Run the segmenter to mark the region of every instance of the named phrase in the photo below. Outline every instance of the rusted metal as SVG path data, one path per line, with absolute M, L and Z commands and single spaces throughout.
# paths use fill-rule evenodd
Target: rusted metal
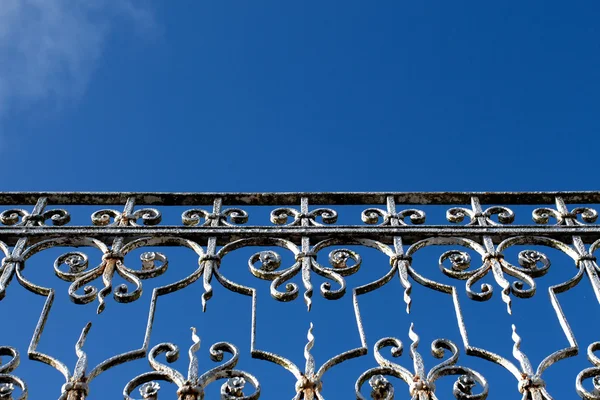
M 0 299 L 10 295 L 12 285 L 20 285 L 31 293 L 46 299 L 27 352 L 30 359 L 49 365 L 62 373 L 65 379 L 60 400 L 86 400 L 93 391 L 93 379 L 114 366 L 147 357 L 152 370 L 131 379 L 123 391 L 124 398 L 158 399 L 161 380 L 175 383 L 179 400 L 203 400 L 207 385 L 220 380 L 220 399 L 258 399 L 262 389 L 254 374 L 235 369 L 240 355 L 235 345 L 221 341 L 210 347 L 211 359 L 219 364 L 202 372 L 196 355 L 201 343 L 193 328 L 187 375 L 169 366 L 178 357 L 179 349 L 174 343 L 162 343 L 149 349 L 157 298 L 193 285 L 200 285 L 202 293 L 199 307 L 204 311 L 212 300 L 214 284 L 252 299 L 250 357 L 285 367 L 295 378 L 295 400 L 325 399 L 323 377 L 330 368 L 353 358 L 365 357 L 373 347 L 375 364 L 364 358 L 365 372 L 355 378 L 356 399 L 392 399 L 399 391 L 388 378 L 398 378 L 408 384 L 408 396 L 416 400 L 447 398 L 449 394 L 436 394 L 436 379 L 454 374 L 453 395 L 459 399 L 485 399 L 491 391 L 483 372 L 457 365 L 460 352 L 462 361 L 477 357 L 502 366 L 516 378 L 515 394 L 523 399 L 544 400 L 552 398 L 542 375 L 549 366 L 577 354 L 580 349 L 556 295 L 583 283 L 590 285 L 600 303 L 600 271 L 594 255 L 600 246 L 600 229 L 594 204 L 600 204 L 600 192 L 450 193 L 91 193 L 21 192 L 0 194 L 0 205 L 8 208 L 0 213 L 0 250 L 4 255 L 0 268 Z M 131 252 L 153 246 L 188 247 L 198 258 L 198 266 L 187 278 L 153 289 L 144 338 L 140 348 L 119 354 L 89 369 L 84 344 L 92 323 L 85 325 L 75 347 L 77 362 L 72 370 L 61 361 L 37 349 L 55 298 L 55 288 L 39 286 L 24 268 L 31 256 L 55 247 L 68 249 L 54 261 L 54 273 L 69 284 L 68 295 L 75 304 L 97 303 L 96 313 L 104 312 L 111 297 L 118 302 L 134 302 L 142 295 L 143 281 L 162 275 L 169 266 L 167 254 L 146 250 L 134 264 Z M 313 276 L 318 275 L 327 281 L 319 289 L 320 295 L 333 301 L 351 295 L 361 346 L 335 355 L 317 368 L 311 350 L 316 339 L 311 324 L 307 336 L 304 369 L 283 356 L 257 348 L 256 289 L 231 280 L 220 264 L 225 257 L 245 248 L 257 248 L 247 263 L 252 276 L 270 282 L 270 294 L 276 301 L 292 301 L 301 296 L 309 313 L 313 305 Z M 556 249 L 571 259 L 576 271 L 571 278 L 548 289 L 549 299 L 569 346 L 547 355 L 535 369 L 520 347 L 522 340 L 513 324 L 513 361 L 470 342 L 457 293 L 464 290 L 471 300 L 486 301 L 498 290 L 510 315 L 513 297 L 530 298 L 536 294 L 536 279 L 548 272 L 552 261 L 539 247 Z M 418 349 L 419 339 L 412 326 L 409 332 L 412 370 L 385 357 L 380 350 L 389 346 L 394 359 L 402 354 L 402 341 L 392 337 L 381 338 L 373 344 L 366 339 L 359 304 L 360 296 L 385 286 L 398 275 L 409 319 L 414 284 L 448 295 L 454 307 L 463 346 L 444 338 L 432 342 L 432 355 L 443 360 L 427 372 Z M 8 343 L 0 343 L 0 356 L 10 357 L 8 362 L 0 364 L 0 400 L 27 399 L 28 387 L 15 373 L 20 353 Z M 600 399 L 600 359 L 594 354 L 600 347 L 600 341 L 588 344 L 588 357 L 593 366 L 580 371 L 572 391 L 585 399 Z M 382 276 L 364 285 L 349 288 L 345 278 L 364 268 L 360 248 L 374 249 L 390 259 Z M 457 282 L 453 285 L 432 281 L 417 270 L 413 261 L 423 248 L 455 247 L 439 255 L 440 271 Z M 71 225 L 70 205 L 99 206 L 87 225 Z M 447 223 L 431 225 L 420 205 L 445 207 Z M 363 206 L 352 224 L 339 224 L 335 206 Z M 187 206 L 178 225 L 162 224 L 162 208 Z M 515 225 L 514 205 L 535 205 L 529 224 Z M 271 219 L 256 223 L 246 206 L 269 207 Z M 520 252 L 515 262 L 509 259 L 506 251 L 516 246 L 537 246 Z M 282 251 L 294 256 L 291 265 L 283 265 Z M 86 250 L 95 249 L 103 254 L 99 259 L 91 259 Z M 113 288 L 115 273 L 128 283 Z M 593 380 L 594 390 L 585 389 L 584 381 Z M 491 275 L 493 284 L 479 282 Z M 165 353 L 167 364 L 156 358 Z

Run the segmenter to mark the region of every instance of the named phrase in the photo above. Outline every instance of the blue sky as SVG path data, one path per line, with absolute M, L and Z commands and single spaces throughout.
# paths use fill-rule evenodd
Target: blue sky
M 596 22 L 599 10 L 593 3 L 529 2 L 525 5 L 433 2 L 423 3 L 378 2 L 377 6 L 359 2 L 296 3 L 266 2 L 259 4 L 223 2 L 132 2 L 133 14 L 109 1 L 96 1 L 97 5 L 69 7 L 69 1 L 13 1 L 21 16 L 5 11 L 3 43 L 16 62 L 2 63 L 2 163 L 12 169 L 10 189 L 185 190 L 459 190 L 592 189 L 596 137 L 600 54 Z M 45 165 L 41 173 L 21 164 L 22 177 L 12 168 L 24 155 Z M 51 7 L 58 16 L 42 19 Z M 17 81 L 34 88 L 24 93 Z M 42 24 L 31 32 L 24 26 Z
M 354 1 L 338 2 L 127 1 L 3 0 L 0 10 L 0 162 L 5 172 L 3 190 L 190 191 L 417 191 L 596 190 L 600 94 L 600 4 L 593 2 L 532 1 L 527 3 Z M 394 335 L 408 341 L 406 328 Z

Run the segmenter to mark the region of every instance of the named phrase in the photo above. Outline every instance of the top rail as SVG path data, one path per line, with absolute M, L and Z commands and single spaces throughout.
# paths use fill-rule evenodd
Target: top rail
M 424 205 L 447 205 L 468 203 L 472 197 L 477 197 L 482 204 L 552 204 L 559 195 L 566 203 L 600 203 L 600 191 L 556 191 L 554 192 L 280 192 L 266 193 L 240 192 L 236 193 L 160 192 L 0 192 L 0 205 L 21 204 L 35 204 L 40 197 L 46 197 L 49 204 L 84 205 L 125 204 L 129 198 L 135 198 L 137 204 L 150 205 L 211 205 L 216 197 L 221 198 L 224 205 L 265 205 L 298 204 L 304 196 L 309 199 L 310 204 L 351 205 L 384 204 L 388 196 L 394 196 L 397 204 Z

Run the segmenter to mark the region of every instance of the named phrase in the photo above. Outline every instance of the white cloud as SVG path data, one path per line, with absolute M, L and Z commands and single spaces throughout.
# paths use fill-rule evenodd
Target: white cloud
M 27 105 L 41 101 L 74 98 L 82 95 L 97 64 L 112 26 L 117 23 L 126 21 L 133 25 L 138 32 L 147 33 L 154 29 L 153 15 L 147 6 L 133 0 L 0 0 L 0 117 L 15 106 Z

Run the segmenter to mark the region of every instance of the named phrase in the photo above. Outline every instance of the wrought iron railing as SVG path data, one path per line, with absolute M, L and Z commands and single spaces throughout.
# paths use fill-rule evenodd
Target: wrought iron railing
M 438 378 L 454 374 L 453 395 L 459 399 L 484 399 L 495 390 L 487 384 L 486 372 L 457 364 L 469 365 L 469 360 L 482 359 L 499 365 L 515 376 L 514 398 L 538 400 L 549 399 L 551 390 L 543 374 L 555 362 L 576 356 L 581 350 L 559 300 L 559 294 L 587 284 L 600 302 L 600 271 L 594 254 L 600 246 L 600 230 L 594 205 L 600 203 L 600 192 L 468 193 L 34 193 L 0 193 L 0 249 L 4 254 L 0 270 L 1 342 L 6 333 L 8 309 L 2 307 L 18 286 L 46 299 L 34 331 L 25 333 L 19 325 L 9 328 L 32 338 L 26 354 L 32 360 L 49 365 L 65 375 L 60 398 L 69 400 L 93 398 L 93 380 L 106 370 L 137 359 L 148 358 L 150 370 L 132 378 L 123 388 L 124 398 L 158 399 L 161 380 L 174 383 L 178 399 L 193 400 L 204 399 L 207 386 L 218 379 L 221 399 L 257 399 L 263 390 L 254 374 L 235 368 L 239 358 L 245 356 L 277 364 L 293 373 L 295 399 L 322 399 L 327 393 L 322 384 L 326 373 L 339 364 L 360 357 L 364 372 L 354 377 L 356 398 L 390 399 L 395 398 L 429 399 L 448 398 L 450 393 L 435 393 Z M 53 260 L 54 275 L 68 283 L 68 297 L 76 304 L 94 303 L 96 314 L 106 313 L 110 295 L 119 303 L 135 302 L 142 295 L 143 281 L 162 276 L 170 262 L 167 252 L 148 251 L 141 253 L 141 266 L 134 268 L 128 256 L 138 249 L 172 246 L 188 248 L 197 255 L 198 265 L 188 277 L 153 288 L 142 347 L 109 358 L 89 369 L 84 343 L 92 324 L 85 325 L 76 344 L 77 362 L 72 370 L 60 359 L 38 349 L 58 288 L 41 286 L 27 266 L 29 258 L 55 248 L 73 248 Z M 309 313 L 313 307 L 314 279 L 324 280 L 319 293 L 328 300 L 351 296 L 361 345 L 336 355 L 318 367 L 311 353 L 315 339 L 311 323 L 304 350 L 305 366 L 299 366 L 284 356 L 257 347 L 257 290 L 239 282 L 220 266 L 225 257 L 245 248 L 256 248 L 246 264 L 251 275 L 270 282 L 270 294 L 276 301 L 303 301 Z M 535 368 L 523 351 L 515 323 L 512 327 L 512 358 L 475 345 L 469 339 L 463 311 L 466 301 L 488 301 L 496 291 L 510 316 L 515 298 L 532 298 L 536 293 L 536 281 L 550 270 L 551 260 L 543 248 L 564 253 L 574 268 L 569 279 L 548 287 L 549 299 L 568 345 L 552 351 Z M 221 341 L 210 348 L 211 358 L 221 364 L 202 373 L 196 354 L 201 340 L 193 329 L 187 374 L 168 364 L 176 357 L 177 347 L 169 342 L 150 347 L 156 306 L 162 296 L 194 287 L 201 291 L 197 306 L 204 311 L 214 298 L 214 285 L 251 298 L 250 354 L 241 354 L 235 345 Z M 462 343 L 440 338 L 431 343 L 433 355 L 444 360 L 427 371 L 418 348 L 419 339 L 412 325 L 409 330 L 411 369 L 390 360 L 402 352 L 402 341 L 389 337 L 367 340 L 360 310 L 361 296 L 387 286 L 397 275 L 402 308 L 396 302 L 392 310 L 410 322 L 414 286 L 449 295 Z M 1 343 L 0 355 L 6 357 L 0 365 L 0 400 L 28 398 L 27 384 L 19 376 L 19 350 L 10 343 Z M 590 364 L 573 377 L 572 392 L 586 399 L 600 399 L 600 341 L 585 343 Z M 346 279 L 365 267 L 361 248 L 379 251 L 389 262 L 383 274 L 370 283 L 350 287 Z M 444 249 L 437 259 L 444 281 L 431 279 L 418 267 L 419 252 L 436 247 Z M 177 220 L 161 221 L 168 210 L 176 210 Z M 76 221 L 74 210 L 79 207 L 89 215 Z M 289 253 L 294 259 L 286 266 L 281 253 Z M 93 258 L 86 249 L 100 250 L 101 256 Z M 395 378 L 407 383 L 406 389 L 393 384 Z M 431 218 L 427 208 L 443 215 Z M 126 283 L 113 286 L 116 276 Z M 391 347 L 391 357 L 382 352 L 385 347 Z M 167 363 L 157 359 L 166 352 Z M 588 326 L 595 331 L 595 320 Z M 513 255 L 513 249 L 524 249 Z

